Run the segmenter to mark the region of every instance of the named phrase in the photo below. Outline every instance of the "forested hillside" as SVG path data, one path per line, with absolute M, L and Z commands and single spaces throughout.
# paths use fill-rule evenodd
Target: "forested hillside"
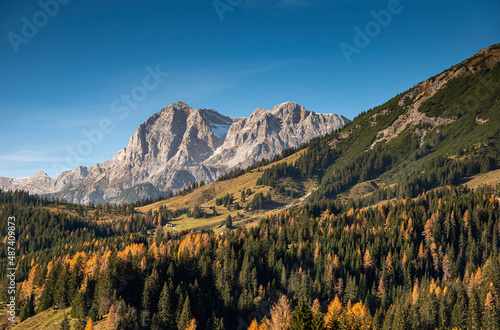
M 266 171 L 259 182 L 281 190 L 293 190 L 292 185 L 284 184 L 287 177 L 299 180 L 306 178 L 317 178 L 321 183 L 311 199 L 334 198 L 347 193 L 357 184 L 373 180 L 382 188 L 401 183 L 400 188 L 396 193 L 399 197 L 414 197 L 430 189 L 445 185 L 458 185 L 475 174 L 487 172 L 497 168 L 500 150 L 500 46 L 493 46 L 484 54 L 480 54 L 423 83 L 419 84 L 378 107 L 361 114 L 341 130 L 309 142 L 307 151 L 293 164 L 288 165 L 282 164 Z
M 265 315 L 268 323 L 285 322 L 276 318 L 291 316 L 291 311 L 279 316 L 270 313 L 270 308 L 283 293 L 290 300 L 288 309 L 299 308 L 303 311 L 290 321 L 292 325 L 308 321 L 310 313 L 309 308 L 317 298 L 315 314 L 324 313 L 322 319 L 330 322 L 371 324 L 376 329 L 423 328 L 427 329 L 461 327 L 494 329 L 500 314 L 500 304 L 496 287 L 500 287 L 500 208 L 498 189 L 486 188 L 473 192 L 464 187 L 445 187 L 427 193 L 415 199 L 404 199 L 358 209 L 355 204 L 333 203 L 315 206 L 325 210 L 315 214 L 316 207 L 306 207 L 283 211 L 261 220 L 258 226 L 250 229 L 239 228 L 221 235 L 215 235 L 211 232 L 157 235 L 148 242 L 140 233 L 123 235 L 102 234 L 99 228 L 78 230 L 78 220 L 62 222 L 61 228 L 54 227 L 55 219 L 42 222 L 33 229 L 32 235 L 52 229 L 54 233 L 67 229 L 72 242 L 62 235 L 54 234 L 53 248 L 42 253 L 23 246 L 27 266 L 19 269 L 25 276 L 19 295 L 21 317 L 26 317 L 51 307 L 72 307 L 71 316 L 82 319 L 82 325 L 91 317 L 95 322 L 112 312 L 117 328 L 185 328 L 191 319 L 195 318 L 199 329 L 235 329 L 240 324 L 249 324 L 255 316 L 260 323 Z M 3 208 L 1 213 L 12 212 L 22 218 L 37 207 L 17 206 L 17 210 Z M 345 315 L 338 305 L 344 305 Z M 297 305 L 302 299 L 307 304 Z

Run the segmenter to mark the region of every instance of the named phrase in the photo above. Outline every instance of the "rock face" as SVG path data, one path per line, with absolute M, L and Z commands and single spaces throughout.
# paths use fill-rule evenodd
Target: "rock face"
M 296 147 L 316 136 L 323 135 L 341 127 L 350 121 L 344 117 L 333 114 L 317 114 L 291 102 L 283 103 L 270 110 L 256 109 L 249 118 L 230 118 L 210 109 L 194 109 L 182 102 L 165 107 L 141 124 L 125 148 L 121 150 L 110 160 L 90 167 L 79 167 L 71 171 L 64 172 L 56 179 L 52 179 L 42 172 L 32 177 L 20 179 L 0 178 L 0 187 L 5 190 L 23 189 L 36 194 L 52 193 L 69 201 L 80 203 L 97 202 L 109 199 L 116 202 L 130 202 L 138 198 L 155 197 L 167 191 L 180 189 L 194 181 L 212 182 L 220 175 L 236 167 L 246 167 L 262 159 L 271 157 L 289 147 Z
M 401 99 L 398 105 L 405 107 L 407 111 L 396 120 L 390 126 L 383 130 L 378 132 L 377 137 L 370 147 L 372 148 L 378 143 L 385 140 L 387 142 L 398 136 L 408 128 L 415 127 L 415 132 L 421 139 L 421 145 L 426 135 L 433 129 L 439 126 L 444 126 L 455 122 L 457 118 L 452 118 L 430 117 L 420 111 L 421 106 L 428 100 L 445 87 L 450 80 L 462 78 L 476 74 L 481 69 L 477 64 L 484 57 L 485 66 L 491 68 L 500 61 L 500 49 L 497 44 L 486 48 L 480 51 L 474 56 L 432 78 L 424 81 L 416 85 L 407 93 Z M 376 124 L 376 116 L 383 114 L 381 113 L 372 116 L 372 123 Z M 480 118 L 476 118 L 476 122 L 482 123 L 486 122 Z M 417 128 L 423 125 L 427 128 Z M 409 106 L 404 104 L 409 101 Z M 489 82 L 482 82 L 486 84 Z
M 230 168 L 248 166 L 260 159 L 270 158 L 288 147 L 296 147 L 300 145 L 314 137 L 326 134 L 345 125 L 348 121 L 345 117 L 333 114 L 323 115 L 308 111 L 295 103 L 288 102 L 275 106 L 272 110 L 256 109 L 249 118 L 242 118 L 236 121 L 229 129 L 224 143 L 204 164 L 208 166 L 212 165 L 223 164 Z

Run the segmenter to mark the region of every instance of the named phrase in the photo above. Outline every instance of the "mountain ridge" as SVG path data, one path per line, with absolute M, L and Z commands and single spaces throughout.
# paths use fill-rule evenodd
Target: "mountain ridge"
M 194 181 L 213 182 L 219 176 L 236 167 L 245 167 L 265 158 L 270 158 L 289 147 L 297 147 L 312 138 L 339 128 L 350 120 L 342 116 L 334 114 L 320 114 L 309 111 L 293 102 L 282 103 L 270 110 L 256 109 L 249 117 L 231 118 L 209 108 L 194 109 L 180 101 L 163 108 L 140 125 L 125 147 L 108 160 L 88 167 L 80 166 L 72 170 L 61 173 L 57 178 L 43 177 L 39 174 L 25 179 L 0 178 L 0 187 L 5 190 L 23 189 L 35 194 L 50 194 L 77 203 L 99 202 L 112 198 L 116 201 L 131 202 L 130 188 L 140 184 L 149 183 L 155 188 L 146 189 L 159 195 L 171 190 L 177 190 Z M 120 194 L 129 189 L 125 200 L 120 200 Z M 138 191 L 145 190 L 138 186 Z M 141 194 L 136 199 L 145 197 Z
M 474 175 L 487 172 L 498 167 L 500 136 L 500 45 L 493 45 L 447 70 L 416 85 L 379 106 L 362 113 L 335 134 L 320 139 L 314 143 L 297 163 L 284 169 L 279 168 L 264 174 L 261 181 L 277 189 L 283 187 L 290 176 L 282 173 L 295 173 L 296 177 L 309 178 L 315 175 L 321 182 L 317 190 L 311 196 L 312 201 L 342 197 L 349 198 L 351 189 L 363 183 L 368 190 L 374 190 L 368 186 L 373 184 L 390 189 L 386 193 L 396 196 L 414 197 L 425 190 L 442 185 L 458 185 Z M 310 162 L 314 159 L 321 159 L 321 164 Z M 388 188 L 400 186 L 399 191 Z

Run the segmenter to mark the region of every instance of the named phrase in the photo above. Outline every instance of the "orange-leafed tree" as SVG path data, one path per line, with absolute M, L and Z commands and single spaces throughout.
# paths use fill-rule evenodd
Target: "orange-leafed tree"
M 372 329 L 372 325 L 371 316 L 366 306 L 364 306 L 360 301 L 347 311 L 349 321 L 351 329 Z
M 93 323 L 91 318 L 90 317 L 85 328 L 85 330 L 93 330 Z
M 363 260 L 363 264 L 365 269 L 370 269 L 374 267 L 375 265 L 371 256 L 371 254 L 369 250 L 367 248 L 364 254 Z
M 339 298 L 336 296 L 333 301 L 331 301 L 328 307 L 328 310 L 324 317 L 324 322 L 325 328 L 329 330 L 332 329 L 338 329 L 340 325 L 340 317 L 342 313 L 343 309 L 343 307 L 341 303 Z
M 185 330 L 196 330 L 197 328 L 197 323 L 195 318 L 191 319 L 188 325 Z
M 254 318 L 249 327 L 248 326 L 248 330 L 257 330 L 259 329 L 259 325 L 256 319 Z
M 292 317 L 292 313 L 289 299 L 284 295 L 282 295 L 279 300 L 278 303 L 273 306 L 270 312 L 271 317 L 268 328 L 270 330 L 286 330 L 290 328 L 291 321 Z
M 111 330 L 111 329 L 115 329 L 116 321 L 116 311 L 114 305 L 111 305 L 110 310 L 109 308 L 108 316 L 106 324 L 107 328 Z

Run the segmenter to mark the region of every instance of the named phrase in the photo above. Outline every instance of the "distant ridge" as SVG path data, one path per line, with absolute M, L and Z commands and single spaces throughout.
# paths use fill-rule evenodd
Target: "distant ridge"
M 195 181 L 213 182 L 219 176 L 236 167 L 246 167 L 262 159 L 270 158 L 289 147 L 297 147 L 314 137 L 326 134 L 343 126 L 350 121 L 346 117 L 334 114 L 320 114 L 312 112 L 293 102 L 286 102 L 276 106 L 271 110 L 257 109 L 247 118 L 233 118 L 223 115 L 212 109 L 193 109 L 182 101 L 165 107 L 141 124 L 129 141 L 128 145 L 108 161 L 88 167 L 81 166 L 73 170 L 64 172 L 55 179 L 49 177 L 42 172 L 28 178 L 18 179 L 0 177 L 0 187 L 5 190 L 23 189 L 35 194 L 54 194 L 71 202 L 80 203 L 99 202 L 112 198 L 117 202 L 131 202 L 142 198 L 159 196 L 167 191 L 180 189 Z

